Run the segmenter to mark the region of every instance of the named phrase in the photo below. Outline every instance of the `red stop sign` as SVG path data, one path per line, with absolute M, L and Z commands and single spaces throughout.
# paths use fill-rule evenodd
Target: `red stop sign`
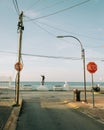
M 15 65 L 15 69 L 18 71 L 21 71 L 23 69 L 23 65 L 19 62 L 18 61 Z
M 97 66 L 95 62 L 89 62 L 87 65 L 87 70 L 91 73 L 95 73 L 97 70 Z

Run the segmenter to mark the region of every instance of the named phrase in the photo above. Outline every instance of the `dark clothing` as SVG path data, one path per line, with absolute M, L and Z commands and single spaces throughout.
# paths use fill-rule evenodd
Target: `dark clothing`
M 41 81 L 42 85 L 44 85 L 45 77 L 44 75 L 40 76 L 42 77 L 42 83 Z

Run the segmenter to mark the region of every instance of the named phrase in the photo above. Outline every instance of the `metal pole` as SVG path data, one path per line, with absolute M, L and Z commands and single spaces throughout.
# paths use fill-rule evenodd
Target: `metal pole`
M 85 98 L 85 102 L 87 102 L 86 91 L 86 74 L 85 61 L 85 50 L 83 48 L 82 53 L 83 65 L 84 78 L 84 88 Z
M 21 14 L 19 16 L 18 29 L 19 33 L 19 37 L 18 50 L 18 61 L 20 64 L 21 60 L 21 54 L 22 40 L 22 31 L 24 30 L 23 23 L 23 12 L 21 12 Z M 20 70 L 18 70 L 17 75 L 17 79 L 16 92 L 16 104 L 19 105 L 19 93 L 20 79 Z
M 94 91 L 93 86 L 94 88 L 93 79 L 93 73 L 91 74 L 92 80 L 92 95 L 93 105 L 93 109 L 95 105 L 94 98 Z
M 86 96 L 86 75 L 85 62 L 85 51 L 81 42 L 77 37 L 70 35 L 66 35 L 64 36 L 57 36 L 57 38 L 71 37 L 77 40 L 80 44 L 81 48 L 82 56 L 81 56 L 83 60 L 83 65 L 84 79 L 84 85 L 85 99 L 85 103 L 87 101 Z

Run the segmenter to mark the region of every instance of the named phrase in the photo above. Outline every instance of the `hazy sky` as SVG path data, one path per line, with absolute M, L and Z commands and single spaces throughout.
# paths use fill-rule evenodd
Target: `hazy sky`
M 46 75 L 46 81 L 83 81 L 83 63 L 81 57 L 81 49 L 80 44 L 75 38 L 68 37 L 60 39 L 55 36 L 62 35 L 71 35 L 77 37 L 81 42 L 85 50 L 86 58 L 86 65 L 91 61 L 95 62 L 98 67 L 98 71 L 94 75 L 94 81 L 104 81 L 104 62 L 101 60 L 104 60 L 103 51 L 104 53 L 104 15 L 103 17 L 104 9 L 104 0 L 17 0 L 17 5 L 16 4 L 16 0 L 0 0 L 0 57 L 0 77 L 4 76 L 11 76 L 14 81 L 17 71 L 14 69 L 14 65 L 17 61 L 18 54 L 12 54 L 18 52 L 18 43 L 19 35 L 17 32 L 17 27 L 19 15 L 18 14 L 17 6 L 18 4 L 19 14 L 22 10 L 24 14 L 23 21 L 24 27 L 22 43 L 22 53 L 30 55 L 32 56 L 27 56 L 23 55 L 22 58 L 24 66 L 21 72 L 21 80 L 30 81 L 41 81 L 41 75 Z M 69 59 L 47 58 L 42 57 L 38 57 L 35 55 L 46 56 L 65 57 L 69 57 Z M 91 76 L 86 69 L 86 75 L 87 81 L 91 81 Z

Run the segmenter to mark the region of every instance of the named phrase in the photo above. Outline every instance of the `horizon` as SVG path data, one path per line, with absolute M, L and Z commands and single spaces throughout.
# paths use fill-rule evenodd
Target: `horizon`
M 1 24 L 0 35 L 1 33 L 0 44 L 0 52 L 1 56 L 0 61 L 0 76 L 11 76 L 13 81 L 15 80 L 17 72 L 14 67 L 17 61 L 18 57 L 18 49 L 19 33 L 17 33 L 18 29 L 19 16 L 22 10 L 24 14 L 23 21 L 24 28 L 22 40 L 22 57 L 21 61 L 23 64 L 23 70 L 19 73 L 21 74 L 20 79 L 21 81 L 28 80 L 36 80 L 41 81 L 40 75 L 45 75 L 47 81 L 83 81 L 83 62 L 81 58 L 81 47 L 79 43 L 76 39 L 70 37 L 61 39 L 56 36 L 61 36 L 70 35 L 78 38 L 81 42 L 85 51 L 85 58 L 86 62 L 85 66 L 86 72 L 86 81 L 91 81 L 91 74 L 87 70 L 87 65 L 91 60 L 97 64 L 98 68 L 97 72 L 94 75 L 94 81 L 100 81 L 98 82 L 104 81 L 104 55 L 103 57 L 104 49 L 104 19 L 103 15 L 104 9 L 104 1 L 98 0 L 78 0 L 74 1 L 60 0 L 53 1 L 53 0 L 38 1 L 34 0 L 26 1 L 25 0 L 21 1 L 15 1 L 11 1 L 1 0 L 0 8 Z

